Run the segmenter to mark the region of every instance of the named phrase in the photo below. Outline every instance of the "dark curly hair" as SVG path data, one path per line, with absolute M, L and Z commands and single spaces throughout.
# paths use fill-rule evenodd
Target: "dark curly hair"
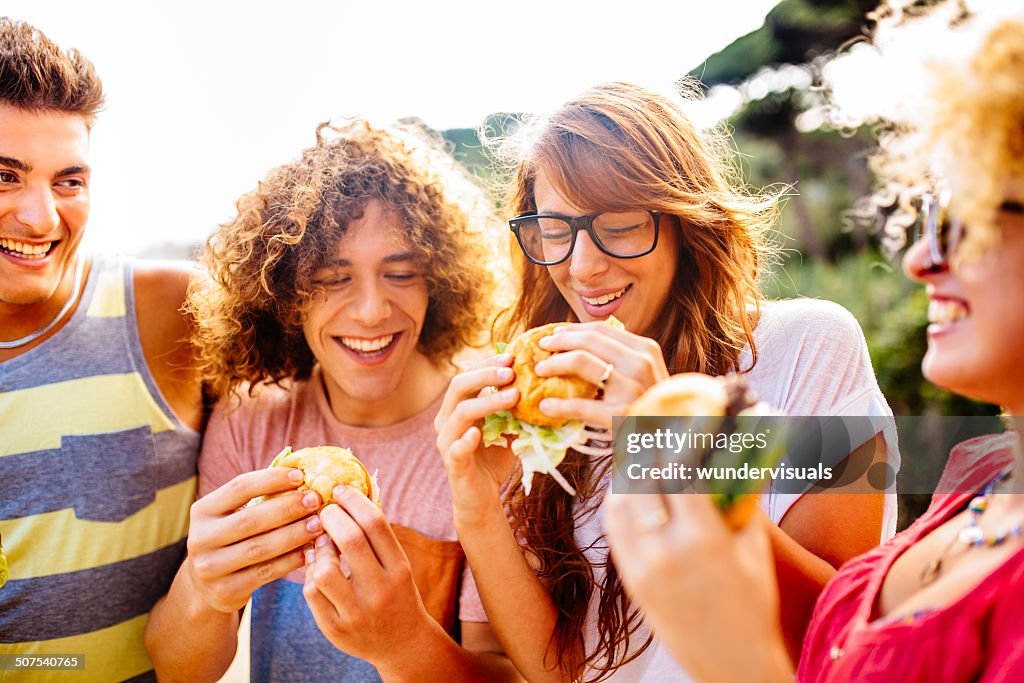
M 307 306 L 318 290 L 312 275 L 326 262 L 352 221 L 360 218 L 368 201 L 377 199 L 400 216 L 409 243 L 418 251 L 426 270 L 429 304 L 418 348 L 435 363 L 448 362 L 458 350 L 480 342 L 490 316 L 494 280 L 481 234 L 494 220 L 489 202 L 444 149 L 441 142 L 414 126 L 377 127 L 360 118 L 336 127 L 324 123 L 318 126 L 315 145 L 303 151 L 301 158 L 270 171 L 256 189 L 237 200 L 238 217 L 220 227 L 206 242 L 201 258 L 211 277 L 193 286 L 187 305 L 197 320 L 195 338 L 203 374 L 213 392 L 222 397 L 240 385 L 308 378 L 316 361 L 301 331 Z

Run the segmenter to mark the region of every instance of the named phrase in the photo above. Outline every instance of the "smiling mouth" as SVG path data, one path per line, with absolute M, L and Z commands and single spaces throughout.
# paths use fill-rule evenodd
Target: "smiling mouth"
M 946 325 L 954 323 L 964 318 L 968 317 L 969 313 L 965 305 L 955 301 L 945 300 L 941 301 L 935 300 L 931 300 L 928 306 L 927 319 L 930 324 Z
M 619 298 L 629 290 L 633 285 L 627 285 L 627 286 L 617 291 L 602 295 L 598 297 L 588 297 L 580 295 L 581 299 L 586 303 L 593 306 L 597 306 L 604 305 Z
M 341 336 L 334 338 L 343 346 L 347 349 L 363 357 L 370 358 L 384 355 L 394 343 L 401 333 L 396 333 L 373 338 L 368 338 Z
M 46 258 L 53 250 L 60 241 L 54 241 L 38 244 L 32 244 L 8 238 L 0 238 L 0 252 L 9 255 L 28 260 L 38 260 Z

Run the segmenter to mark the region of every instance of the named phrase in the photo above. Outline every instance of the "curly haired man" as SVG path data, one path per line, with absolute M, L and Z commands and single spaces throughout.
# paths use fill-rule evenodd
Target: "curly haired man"
M 238 200 L 238 216 L 210 238 L 204 256 L 212 280 L 194 291 L 190 301 L 198 320 L 198 342 L 206 378 L 223 396 L 207 430 L 200 460 L 200 499 L 192 508 L 188 555 L 167 598 L 154 611 L 146 638 L 160 676 L 185 680 L 217 679 L 235 655 L 240 610 L 252 596 L 251 672 L 257 680 L 375 680 L 379 677 L 421 680 L 498 680 L 516 677 L 488 624 L 453 528 L 451 497 L 431 425 L 454 369 L 453 355 L 477 340 L 490 317 L 493 285 L 482 229 L 491 222 L 488 203 L 436 142 L 410 127 L 380 128 L 358 119 L 338 128 L 320 126 L 316 143 L 296 161 L 271 171 L 257 189 Z M 382 509 L 347 487 L 335 488 L 332 502 L 297 492 L 294 470 L 265 467 L 284 445 L 296 448 L 329 444 L 349 447 L 381 481 Z M 244 508 L 250 499 L 280 492 L 290 493 Z

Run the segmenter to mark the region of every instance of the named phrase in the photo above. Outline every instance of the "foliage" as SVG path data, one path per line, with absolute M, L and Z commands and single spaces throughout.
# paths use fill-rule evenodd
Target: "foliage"
M 821 55 L 833 51 L 849 39 L 861 34 L 865 13 L 878 5 L 877 0 L 783 0 L 768 13 L 762 26 L 709 57 L 703 64 L 691 71 L 691 75 L 699 79 L 707 86 L 734 83 L 750 78 L 762 67 L 777 64 L 796 64 L 808 62 Z

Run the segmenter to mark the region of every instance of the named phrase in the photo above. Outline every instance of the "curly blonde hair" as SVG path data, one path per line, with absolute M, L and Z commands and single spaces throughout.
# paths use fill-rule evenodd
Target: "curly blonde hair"
M 304 337 L 302 327 L 307 306 L 319 290 L 312 277 L 334 251 L 351 221 L 360 218 L 368 201 L 377 199 L 400 216 L 407 241 L 417 250 L 425 269 L 430 302 L 417 348 L 438 365 L 450 361 L 458 350 L 481 342 L 481 333 L 492 318 L 493 269 L 486 252 L 484 234 L 496 228 L 493 210 L 483 193 L 456 164 L 438 139 L 411 125 L 380 127 L 358 118 L 337 127 L 322 123 L 316 130 L 316 144 L 304 151 L 298 160 L 271 170 L 257 188 L 236 201 L 238 215 L 211 234 L 200 257 L 211 276 L 193 287 L 187 305 L 197 320 L 195 338 L 204 377 L 218 397 L 226 395 L 240 385 L 308 378 L 316 361 Z
M 900 90 L 908 102 L 898 110 L 905 116 L 892 118 L 880 138 L 880 149 L 871 162 L 882 186 L 873 201 L 876 205 L 890 208 L 882 235 L 892 250 L 905 246 L 908 226 L 915 221 L 921 194 L 934 191 L 936 184 L 948 185 L 953 197 L 952 212 L 970 227 L 954 259 L 970 259 L 999 240 L 996 218 L 1008 178 L 1024 174 L 1024 13 L 1012 3 L 971 14 L 961 1 L 953 0 L 926 7 L 907 0 L 895 0 L 882 4 L 876 12 L 875 48 L 893 75 L 911 73 L 899 60 L 917 60 L 924 68 Z M 897 49 L 913 41 L 914 49 Z
M 748 344 L 757 363 L 757 350 L 753 335 L 762 298 L 758 282 L 763 269 L 776 258 L 777 249 L 771 238 L 778 212 L 778 193 L 748 193 L 732 161 L 734 155 L 728 136 L 722 131 L 698 131 L 680 105 L 666 97 L 629 83 L 605 83 L 580 94 L 549 117 L 533 120 L 510 137 L 489 141 L 509 170 L 508 210 L 517 214 L 537 211 L 533 187 L 540 167 L 564 199 L 587 211 L 656 210 L 673 220 L 663 221 L 664 229 L 677 231 L 681 245 L 670 292 L 649 330 L 631 330 L 660 343 L 669 372 L 700 372 L 717 375 L 738 369 L 740 352 Z M 637 611 L 631 606 L 611 561 L 606 562 L 604 584 L 597 584 L 590 561 L 575 544 L 574 531 L 578 517 L 592 513 L 604 469 L 570 449 L 562 469 L 580 494 L 580 513 L 549 477 L 542 480 L 530 497 L 514 484 L 509 493 L 509 509 L 519 534 L 538 561 L 539 571 L 560 611 L 551 643 L 561 668 L 574 674 L 587 670 L 601 680 L 644 651 L 651 639 L 634 648 L 629 644 L 642 622 Z M 520 283 L 517 301 L 504 312 L 498 334 L 510 338 L 516 331 L 552 322 L 575 321 L 572 309 L 554 284 L 546 267 L 528 262 L 512 236 L 508 244 Z M 596 645 L 587 651 L 583 636 L 591 595 L 599 595 Z M 699 90 L 693 80 L 678 83 L 683 94 L 695 98 Z

